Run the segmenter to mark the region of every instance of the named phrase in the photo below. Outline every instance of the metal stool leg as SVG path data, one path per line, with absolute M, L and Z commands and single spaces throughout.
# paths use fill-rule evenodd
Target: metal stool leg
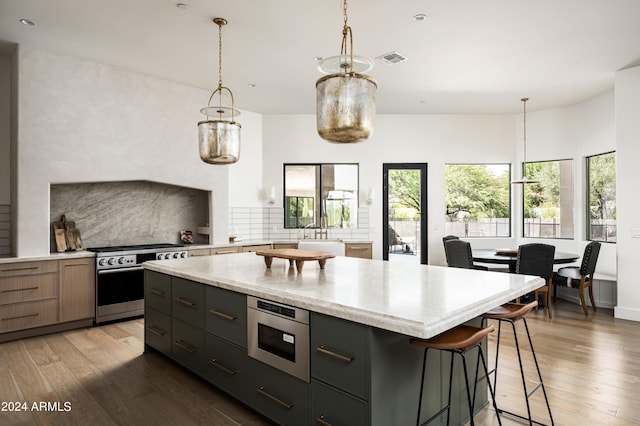
M 522 318 L 530 346 L 537 372 L 539 381 L 539 385 L 542 389 L 545 401 L 548 411 L 552 426 L 554 422 L 551 411 L 550 406 L 544 385 L 541 374 L 537 359 L 528 327 L 526 320 L 526 318 Z M 533 393 L 539 387 L 537 387 L 530 393 Z

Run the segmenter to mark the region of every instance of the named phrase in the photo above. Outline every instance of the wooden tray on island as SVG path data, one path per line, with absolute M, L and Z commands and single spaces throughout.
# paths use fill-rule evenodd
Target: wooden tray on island
M 327 259 L 335 257 L 335 254 L 327 252 L 295 249 L 269 249 L 263 250 L 256 251 L 256 254 L 260 256 L 264 256 L 265 263 L 267 268 L 271 267 L 273 257 L 274 258 L 288 259 L 291 267 L 294 262 L 295 261 L 297 271 L 301 273 L 305 261 L 312 261 L 317 260 L 321 269 L 324 269 Z
M 497 255 L 510 256 L 517 256 L 518 252 L 518 249 L 496 249 L 495 252 Z

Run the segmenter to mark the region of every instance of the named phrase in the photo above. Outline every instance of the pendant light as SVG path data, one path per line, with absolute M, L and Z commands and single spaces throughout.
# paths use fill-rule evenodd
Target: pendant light
M 527 162 L 526 159 L 526 103 L 530 98 L 520 98 L 523 103 L 523 163 L 523 174 L 521 179 L 511 181 L 511 184 L 529 184 L 540 183 L 536 180 L 527 179 L 525 171 Z
M 372 78 L 363 74 L 373 68 L 373 61 L 368 58 L 354 56 L 352 31 L 347 22 L 347 1 L 343 0 L 343 13 L 344 23 L 342 33 L 341 55 L 324 59 L 318 65 L 319 70 L 327 75 L 320 78 L 316 83 L 316 113 L 318 134 L 327 141 L 337 143 L 350 143 L 359 142 L 367 139 L 372 135 L 374 124 L 377 82 Z
M 240 153 L 240 124 L 234 120 L 240 113 L 234 109 L 234 99 L 231 90 L 222 84 L 222 26 L 227 25 L 227 20 L 223 18 L 214 18 L 213 22 L 219 26 L 218 48 L 219 46 L 218 88 L 211 94 L 207 107 L 201 109 L 201 113 L 207 116 L 206 120 L 198 122 L 199 146 L 200 158 L 205 162 L 211 164 L 231 164 L 238 161 Z M 231 102 L 231 108 L 222 105 L 223 90 L 228 92 Z M 219 101 L 217 106 L 212 106 L 211 103 L 217 92 Z

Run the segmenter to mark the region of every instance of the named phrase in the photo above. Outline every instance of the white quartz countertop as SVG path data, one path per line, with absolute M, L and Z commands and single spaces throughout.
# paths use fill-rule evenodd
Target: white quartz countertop
M 499 272 L 481 271 L 353 258 L 339 256 L 328 260 L 325 269 L 320 269 L 317 261 L 306 261 L 300 274 L 284 259 L 273 259 L 272 267 L 267 270 L 263 257 L 251 252 L 218 256 L 205 256 L 182 259 L 144 262 L 144 268 L 151 270 L 317 312 L 410 336 L 429 338 L 476 317 L 493 308 L 544 285 L 543 278 Z

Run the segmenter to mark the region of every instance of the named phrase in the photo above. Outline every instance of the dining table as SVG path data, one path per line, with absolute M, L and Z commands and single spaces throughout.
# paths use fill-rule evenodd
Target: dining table
M 473 261 L 483 263 L 508 265 L 509 272 L 514 273 L 516 272 L 517 255 L 517 249 L 512 250 L 506 249 L 473 249 L 472 252 Z M 580 255 L 572 253 L 556 251 L 554 255 L 554 264 L 565 264 L 572 263 L 579 259 Z

